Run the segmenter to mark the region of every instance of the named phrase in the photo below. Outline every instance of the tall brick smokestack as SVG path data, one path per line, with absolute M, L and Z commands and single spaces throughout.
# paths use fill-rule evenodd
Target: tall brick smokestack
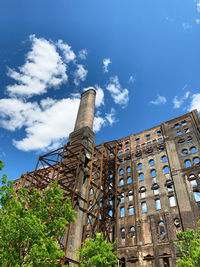
M 74 131 L 76 131 L 84 127 L 89 127 L 92 131 L 93 127 L 94 113 L 95 107 L 95 103 L 96 91 L 93 89 L 91 88 L 86 91 L 82 93 L 81 98 L 80 104 L 76 121 Z

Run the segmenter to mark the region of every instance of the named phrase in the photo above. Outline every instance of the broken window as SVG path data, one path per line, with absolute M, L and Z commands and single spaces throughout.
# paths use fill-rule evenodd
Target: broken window
M 177 133 L 178 136 L 182 135 L 182 133 L 183 132 L 179 131 Z
M 186 160 L 185 163 L 186 168 L 190 167 L 191 165 L 191 161 L 190 160 Z
M 191 147 L 190 150 L 191 154 L 196 153 L 196 147 Z
M 167 162 L 167 160 L 166 156 L 162 156 L 162 161 L 163 163 Z
M 141 187 L 139 191 L 140 192 L 140 196 L 141 198 L 145 198 L 146 196 L 146 192 L 145 194 L 146 188 L 145 187 Z
M 186 126 L 187 124 L 188 123 L 184 120 L 183 122 L 182 120 L 182 126 Z
M 148 147 L 150 144 L 151 146 L 151 141 L 147 142 Z
M 184 156 L 188 155 L 188 150 L 187 149 L 183 149 L 182 152 L 183 157 Z
M 147 152 L 148 154 L 152 154 L 153 153 L 153 149 L 149 149 Z
M 124 152 L 129 153 L 130 150 L 128 149 Z
M 136 148 L 137 150 L 140 149 L 140 145 L 137 145 Z
M 139 180 L 142 181 L 144 180 L 144 175 L 145 174 L 141 173 L 139 175 Z
M 121 150 L 119 153 L 119 156 L 123 155 L 123 152 Z
M 150 166 L 154 166 L 154 160 L 152 158 L 149 162 Z
M 120 169 L 119 174 L 122 175 L 123 175 L 123 169 Z
M 129 176 L 127 179 L 127 184 L 131 184 L 132 182 L 132 178 Z
M 159 148 L 160 151 L 163 151 L 165 149 L 164 145 L 160 145 Z
M 169 174 L 169 168 L 170 167 L 166 166 L 162 169 L 164 170 L 164 174 Z
M 159 138 L 158 141 L 161 142 L 164 140 L 161 138 Z
M 133 205 L 131 205 L 128 207 L 129 213 L 129 215 L 134 215 L 134 209 Z
M 121 217 L 124 217 L 125 216 L 125 212 L 124 207 L 121 207 L 120 209 L 120 213 Z
M 178 123 L 177 122 L 174 126 L 175 130 L 176 129 L 180 127 Z
M 122 144 L 119 144 L 118 148 L 121 149 L 122 149 Z
M 196 187 L 197 185 L 197 184 L 196 180 L 191 180 L 190 183 L 192 187 Z
M 137 153 L 136 156 L 137 158 L 141 158 L 142 156 L 142 154 L 141 153 Z
M 200 202 L 200 195 L 199 191 L 195 191 L 193 192 L 194 194 L 195 200 L 196 202 Z
M 124 179 L 120 179 L 120 186 L 123 186 L 124 184 Z
M 164 238 L 166 234 L 165 227 L 165 225 L 163 221 L 160 221 L 158 225 L 159 229 L 159 233 L 161 238 Z
M 187 141 L 190 142 L 192 142 L 192 137 L 190 135 L 188 138 L 187 136 Z
M 186 133 L 189 133 L 190 132 L 189 128 L 188 128 L 184 129 L 185 134 Z
M 139 163 L 138 165 L 138 169 L 141 170 L 142 170 L 143 167 L 142 163 Z
M 185 140 L 183 139 L 181 139 L 177 142 L 181 145 L 183 145 L 185 142 Z
M 150 135 L 148 135 L 150 134 L 146 135 L 146 139 L 149 140 L 150 139 Z
M 147 206 L 146 202 L 142 202 L 141 205 L 142 209 L 142 213 L 147 213 Z
M 123 203 L 124 203 L 124 193 L 121 193 L 120 202 Z
M 129 146 L 129 142 L 127 141 L 125 144 L 126 147 Z
M 158 187 L 159 189 L 159 187 L 157 183 L 154 183 L 152 187 L 154 194 L 154 195 L 158 195 L 159 193 Z
M 126 171 L 127 169 L 127 173 L 130 173 L 131 172 L 131 168 L 129 167 L 127 167 Z
M 94 194 L 93 193 L 93 189 L 90 189 L 90 195 Z
M 151 170 L 152 179 L 153 178 L 157 177 L 156 176 L 156 170 L 155 169 Z
M 175 197 L 174 196 L 170 196 L 169 199 L 170 207 L 175 207 L 176 206 Z
M 141 138 L 137 138 L 136 141 L 136 143 L 139 143 L 140 139 Z
M 131 189 L 128 193 L 128 199 L 129 201 L 133 201 L 133 191 Z
M 161 135 L 161 131 L 159 131 L 161 130 L 157 131 L 157 135 L 160 136 Z
M 193 161 L 195 164 L 200 162 L 199 158 L 197 157 L 196 156 L 193 160 Z
M 157 199 L 155 200 L 156 210 L 160 210 L 161 208 L 161 204 L 160 199 Z

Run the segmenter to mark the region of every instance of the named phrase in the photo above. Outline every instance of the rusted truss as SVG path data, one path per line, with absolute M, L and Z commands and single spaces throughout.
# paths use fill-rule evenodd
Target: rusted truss
M 16 186 L 16 191 L 21 187 L 25 187 L 30 189 L 37 188 L 41 190 L 45 189 L 51 182 L 57 181 L 61 188 L 64 189 L 64 196 L 65 198 L 69 197 L 71 200 L 72 209 L 74 206 L 74 200 L 78 198 L 85 201 L 82 197 L 80 193 L 77 189 L 78 181 L 80 171 L 86 167 L 89 162 L 89 155 L 92 153 L 82 144 L 74 144 L 72 145 L 64 146 L 56 150 L 39 157 L 35 170 L 31 172 L 27 172 L 26 174 L 21 176 Z M 66 252 L 69 234 L 70 228 L 70 223 L 68 229 L 64 238 L 62 236 L 58 241 L 60 246 L 64 251 L 66 256 Z M 64 263 L 66 259 L 63 259 L 63 265 Z M 70 258 L 66 260 L 71 261 Z M 72 260 L 73 264 L 75 262 Z
M 85 224 L 84 235 L 84 242 L 87 237 L 95 238 L 97 232 L 102 232 L 105 240 L 109 242 L 113 242 L 116 236 L 116 231 L 117 223 L 116 225 L 117 213 L 117 207 L 119 203 L 119 199 L 120 193 L 117 191 L 116 178 L 119 161 L 118 154 L 118 141 L 113 141 L 108 143 L 103 143 L 99 145 L 93 147 L 92 157 L 91 164 L 88 192 L 87 211 Z

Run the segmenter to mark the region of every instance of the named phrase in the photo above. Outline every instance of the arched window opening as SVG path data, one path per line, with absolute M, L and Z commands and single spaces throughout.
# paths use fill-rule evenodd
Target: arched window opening
M 155 183 L 155 185 L 154 183 L 152 187 L 154 195 L 158 195 L 159 193 L 159 187 L 157 183 Z
M 148 149 L 147 152 L 150 156 L 153 152 L 153 149 Z
M 162 161 L 163 163 L 167 162 L 167 160 L 166 156 L 162 156 Z
M 182 133 L 183 132 L 179 131 L 177 133 L 178 136 L 182 135 Z
M 140 142 L 140 138 L 137 138 L 136 141 L 136 143 L 139 143 Z
M 123 175 L 123 169 L 120 169 L 120 170 L 119 174 L 122 175 Z
M 195 179 L 195 175 L 193 174 L 191 174 L 187 177 L 190 179 Z
M 119 153 L 119 156 L 122 156 L 123 154 L 123 152 L 121 150 Z
M 160 136 L 161 135 L 161 131 L 159 131 L 161 130 L 157 131 L 157 135 Z
M 132 178 L 129 176 L 127 179 L 127 184 L 131 184 L 132 182 Z
M 145 174 L 141 173 L 139 175 L 139 180 L 142 181 L 144 180 L 144 175 Z
M 122 144 L 119 144 L 118 148 L 121 149 L 122 149 Z
M 183 122 L 182 120 L 182 126 L 186 126 L 187 124 L 188 123 L 184 120 Z
M 189 130 L 191 129 L 188 128 L 184 129 L 185 134 L 186 133 L 189 133 L 191 131 Z
M 146 143 L 148 144 L 146 145 L 150 146 L 151 145 L 151 141 L 150 141 Z
M 126 230 L 123 226 L 121 229 L 121 238 L 124 239 L 125 239 L 125 234 Z
M 152 179 L 153 178 L 157 177 L 156 176 L 156 170 L 155 169 L 151 170 Z
M 125 144 L 126 147 L 129 146 L 129 142 L 127 141 Z
M 196 164 L 200 162 L 200 159 L 197 157 L 196 156 L 193 160 L 194 163 Z
M 120 179 L 120 186 L 123 186 L 124 184 L 124 179 Z
M 124 203 L 124 193 L 121 193 L 120 202 L 120 203 Z
M 127 173 L 130 173 L 131 172 L 131 168 L 129 167 L 127 167 L 126 171 L 127 169 Z
M 191 161 L 190 160 L 186 160 L 185 163 L 186 168 L 190 167 L 191 165 Z
M 160 138 L 159 137 L 158 142 L 162 142 L 163 140 L 164 139 Z
M 142 156 L 142 154 L 141 153 L 137 153 L 136 156 L 137 158 L 141 158 Z
M 141 187 L 139 191 L 140 192 L 140 196 L 141 198 L 145 198 L 146 196 L 146 188 L 145 187 Z
M 125 232 L 125 228 L 123 228 L 125 227 L 121 228 L 121 232 Z
M 133 226 L 131 226 L 130 229 L 130 231 L 135 231 L 135 227 Z
M 160 221 L 158 225 L 160 238 L 163 239 L 164 239 L 166 234 L 165 225 L 163 221 Z
M 193 154 L 197 152 L 196 147 L 191 147 L 190 150 L 191 154 Z
M 183 149 L 182 152 L 183 157 L 184 156 L 188 155 L 188 150 L 187 149 Z
M 150 166 L 154 166 L 154 160 L 152 158 L 149 162 Z
M 193 192 L 194 194 L 195 200 L 196 202 L 200 202 L 200 195 L 199 191 L 195 191 Z
M 124 152 L 129 153 L 130 150 L 128 149 Z
M 180 127 L 178 123 L 177 122 L 174 126 L 175 130 L 176 129 Z
M 170 167 L 166 166 L 162 169 L 164 170 L 164 174 L 169 174 L 169 168 Z
M 142 163 L 139 163 L 138 165 L 138 169 L 141 170 L 143 169 L 143 167 Z
M 181 139 L 177 142 L 181 145 L 183 145 L 185 142 L 185 140 L 183 139 Z
M 160 151 L 164 151 L 165 148 L 164 145 L 160 145 L 159 148 Z
M 92 194 L 94 193 L 92 187 L 90 190 L 90 195 L 94 195 Z
M 150 135 L 148 135 L 150 134 L 146 135 L 146 139 L 149 140 L 150 139 Z
M 187 142 L 192 142 L 192 137 L 190 136 L 188 137 L 187 138 Z
M 133 191 L 131 189 L 128 193 L 128 199 L 129 201 L 133 201 Z
M 136 148 L 138 151 L 140 149 L 140 145 L 137 145 Z

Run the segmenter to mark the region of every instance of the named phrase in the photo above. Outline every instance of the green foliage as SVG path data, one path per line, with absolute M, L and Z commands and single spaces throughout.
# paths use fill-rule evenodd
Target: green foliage
M 103 240 L 103 234 L 101 233 L 96 235 L 96 240 L 91 239 L 91 238 L 85 242 L 79 252 L 80 260 L 80 267 L 106 267 L 117 266 L 117 261 L 118 263 L 116 251 L 114 251 L 115 245 L 117 244 L 107 243 L 107 242 Z
M 22 188 L 15 194 L 12 183 L 8 181 L 5 174 L 1 180 L 0 197 L 0 262 L 0 266 L 26 266 L 30 267 L 35 266 L 62 266 L 58 259 L 63 257 L 64 255 L 63 251 L 59 249 L 59 245 L 55 237 L 62 236 L 68 222 L 74 221 L 73 211 L 71 208 L 71 204 L 68 198 L 65 202 L 63 199 L 63 190 L 59 188 L 56 183 L 52 183 L 43 193 L 34 188 L 31 192 L 28 189 Z M 1 170 L 4 164 L 0 161 L 0 168 Z
M 175 244 L 178 248 L 180 255 L 180 259 L 178 259 L 176 267 L 195 267 L 200 266 L 200 226 L 197 233 L 195 233 L 195 231 L 191 229 L 187 229 L 185 232 L 181 232 L 177 234 L 178 240 Z

